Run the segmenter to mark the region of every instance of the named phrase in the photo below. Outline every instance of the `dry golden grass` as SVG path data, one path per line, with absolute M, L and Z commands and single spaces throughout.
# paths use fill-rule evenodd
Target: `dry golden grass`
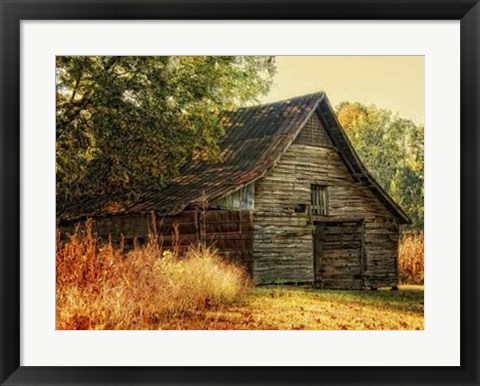
M 243 302 L 194 313 L 183 319 L 173 318 L 163 325 L 163 329 L 228 330 L 424 330 L 423 286 L 401 286 L 397 292 L 384 289 L 376 291 L 338 291 L 286 286 L 271 286 L 252 288 Z
M 157 240 L 152 236 L 145 247 L 138 247 L 125 254 L 122 246 L 114 248 L 111 243 L 101 246 L 91 231 L 91 222 L 87 222 L 85 232 L 73 236 L 66 242 L 57 241 L 56 264 L 56 329 L 157 329 L 170 320 L 185 318 L 196 312 L 203 311 L 231 303 L 242 298 L 248 287 L 248 279 L 243 269 L 233 264 L 222 261 L 213 249 L 200 246 L 175 254 L 170 251 L 162 251 Z
M 182 252 L 177 242 L 170 251 L 162 250 L 154 232 L 144 247 L 137 247 L 129 252 L 125 252 L 123 246 L 113 247 L 111 243 L 102 244 L 91 233 L 91 222 L 87 222 L 84 232 L 74 235 L 67 242 L 57 241 L 56 329 L 240 329 L 280 329 L 341 330 L 351 329 L 380 330 L 423 329 L 423 286 L 401 286 L 399 291 L 333 291 L 287 286 L 264 287 L 252 288 L 242 268 L 221 260 L 214 250 L 202 246 Z M 423 234 L 415 236 L 403 236 L 400 249 L 400 268 L 403 280 L 423 282 Z
M 424 235 L 422 231 L 421 233 L 406 234 L 400 239 L 399 250 L 399 279 L 400 283 L 409 284 L 424 284 Z

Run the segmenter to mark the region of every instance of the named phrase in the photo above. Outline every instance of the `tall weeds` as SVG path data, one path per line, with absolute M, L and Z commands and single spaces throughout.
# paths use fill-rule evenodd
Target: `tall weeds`
M 418 233 L 406 234 L 401 237 L 399 247 L 399 281 L 403 284 L 424 284 L 424 236 L 423 232 Z
M 241 299 L 249 285 L 247 276 L 242 268 L 221 259 L 214 249 L 199 245 L 180 253 L 178 233 L 174 239 L 176 241 L 171 250 L 163 250 L 155 233 L 149 236 L 147 244 L 141 247 L 136 246 L 132 251 L 125 252 L 122 240 L 119 247 L 114 247 L 111 242 L 102 244 L 92 233 L 92 223 L 88 220 L 83 231 L 79 231 L 65 242 L 61 241 L 58 233 L 56 257 L 56 329 L 157 329 L 169 324 L 171 318 L 186 317 L 193 314 Z

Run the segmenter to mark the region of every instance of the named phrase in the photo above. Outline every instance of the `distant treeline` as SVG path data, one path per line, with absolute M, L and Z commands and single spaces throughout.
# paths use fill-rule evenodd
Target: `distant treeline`
M 413 224 L 404 229 L 413 231 L 423 230 L 424 220 L 424 127 L 406 119 L 402 118 L 388 110 L 378 108 L 374 105 L 366 106 L 357 102 L 342 102 L 336 108 L 338 117 L 349 138 L 364 164 L 381 185 L 407 213 L 412 220 Z

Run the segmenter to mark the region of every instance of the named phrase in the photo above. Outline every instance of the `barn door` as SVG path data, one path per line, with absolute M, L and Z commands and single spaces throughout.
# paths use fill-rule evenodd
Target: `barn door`
M 314 268 L 316 285 L 321 288 L 330 289 L 358 289 L 362 288 L 363 258 L 363 226 L 362 222 L 346 222 L 322 223 L 316 224 L 314 243 Z

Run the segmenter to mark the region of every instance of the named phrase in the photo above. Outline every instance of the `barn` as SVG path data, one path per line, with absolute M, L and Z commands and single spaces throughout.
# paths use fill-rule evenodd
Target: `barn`
M 90 205 L 57 214 L 61 230 L 68 231 L 87 217 L 94 218 L 95 231 L 100 236 L 123 234 L 127 242 L 143 241 L 149 231 L 152 212 L 156 214 L 157 228 L 166 247 L 171 243 L 175 223 L 182 245 L 201 242 L 215 245 L 223 256 L 244 265 L 256 284 L 291 283 L 304 283 L 327 289 L 357 289 L 387 287 L 396 288 L 398 282 L 397 267 L 399 228 L 410 221 L 407 215 L 381 187 L 363 165 L 344 132 L 325 93 L 320 92 L 274 103 L 242 108 L 224 115 L 225 135 L 221 142 L 222 162 L 192 161 L 171 184 L 160 191 L 147 191 L 140 201 L 125 203 L 111 203 L 97 207 Z

